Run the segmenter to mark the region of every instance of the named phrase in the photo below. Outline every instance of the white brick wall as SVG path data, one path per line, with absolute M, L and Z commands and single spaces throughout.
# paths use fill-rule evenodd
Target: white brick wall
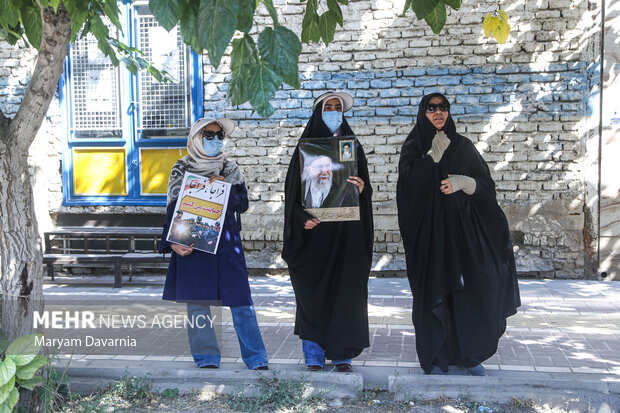
M 268 120 L 257 119 L 248 105 L 230 108 L 225 101 L 228 55 L 216 73 L 205 63 L 205 115 L 226 113 L 240 124 L 226 150 L 245 171 L 252 206 L 243 219 L 245 245 L 250 267 L 281 267 L 284 263 L 278 258 L 282 237 L 283 183 L 292 151 L 309 116 L 313 99 L 327 90 L 345 89 L 355 96 L 355 106 L 346 116 L 367 152 L 374 191 L 376 235 L 374 270 L 404 269 L 404 257 L 396 220 L 395 189 L 400 146 L 413 126 L 421 95 L 440 90 L 450 98 L 458 131 L 472 140 L 486 159 L 497 184 L 498 199 L 505 210 L 513 232 L 519 271 L 559 277 L 584 277 L 584 223 L 587 213 L 585 178 L 585 141 L 592 128 L 587 128 L 589 87 L 598 76 L 591 68 L 596 55 L 596 13 L 585 0 L 514 1 L 500 3 L 507 11 L 513 31 L 505 45 L 484 37 L 481 24 L 487 13 L 497 11 L 498 1 L 465 1 L 460 11 L 449 10 L 447 23 L 440 36 L 435 36 L 425 22 L 416 22 L 412 12 L 401 18 L 404 1 L 375 0 L 353 2 L 343 8 L 346 22 L 330 46 L 305 44 L 300 58 L 301 90 L 286 88 L 278 92 L 274 105 L 278 111 Z M 28 77 L 24 74 L 32 54 L 0 44 L 0 106 L 12 114 Z M 111 207 L 61 207 L 60 175 L 48 174 L 50 194 L 48 200 L 50 213 L 92 213 L 161 212 L 162 208 Z M 297 0 L 278 0 L 282 23 L 300 32 L 303 7 Z M 61 130 L 49 127 L 50 149 L 46 162 L 59 171 Z M 272 24 L 262 5 L 257 12 L 259 21 Z M 59 119 L 53 114 L 51 125 L 58 125 Z

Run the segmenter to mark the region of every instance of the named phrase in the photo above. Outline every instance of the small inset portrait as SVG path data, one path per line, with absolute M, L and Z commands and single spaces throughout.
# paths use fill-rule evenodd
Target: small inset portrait
M 339 142 L 340 151 L 339 149 L 340 156 L 340 162 L 355 161 L 354 140 L 343 140 Z

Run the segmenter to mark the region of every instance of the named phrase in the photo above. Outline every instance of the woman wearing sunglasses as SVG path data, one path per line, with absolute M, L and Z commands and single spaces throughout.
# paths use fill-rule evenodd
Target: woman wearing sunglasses
M 459 365 L 472 375 L 486 375 L 481 363 L 496 353 L 498 341 L 505 331 L 507 317 L 514 314 L 520 302 L 514 258 L 507 220 L 496 200 L 495 186 L 487 165 L 470 140 L 458 133 L 450 113 L 450 104 L 442 94 L 434 93 L 423 97 L 419 107 L 417 122 L 402 147 L 397 188 L 397 200 L 399 223 L 406 255 L 408 276 L 413 294 L 413 319 L 416 335 L 416 348 L 421 366 L 426 374 L 446 374 L 449 365 Z
M 187 145 L 188 155 L 178 160 L 173 167 L 169 179 L 167 195 L 168 208 L 162 239 L 159 248 L 160 252 L 172 252 L 162 299 L 187 303 L 188 318 L 195 320 L 211 320 L 210 305 L 220 301 L 223 306 L 229 306 L 240 345 L 242 358 L 248 368 L 254 370 L 267 370 L 268 361 L 265 348 L 258 325 L 249 287 L 248 276 L 240 233 L 240 214 L 248 209 L 247 191 L 242 173 L 237 164 L 226 156 L 222 150 L 224 138 L 230 135 L 236 127 L 230 119 L 203 118 L 197 121 L 190 130 Z M 232 185 L 217 254 L 211 254 L 178 244 L 167 242 L 166 237 L 172 218 L 184 175 L 186 171 L 210 177 L 210 182 L 217 180 L 228 182 Z M 188 335 L 191 352 L 197 367 L 215 368 L 219 367 L 221 355 L 214 330 L 210 322 L 200 322 L 188 327 Z

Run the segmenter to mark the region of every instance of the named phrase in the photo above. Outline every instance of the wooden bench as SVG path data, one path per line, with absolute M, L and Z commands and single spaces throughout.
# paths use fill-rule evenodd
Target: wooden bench
M 122 278 L 121 265 L 128 264 L 130 271 L 129 278 L 131 282 L 132 268 L 133 264 L 168 262 L 169 256 L 164 257 L 156 251 L 161 237 L 162 229 L 154 227 L 63 227 L 44 233 L 45 251 L 43 263 L 47 265 L 48 274 L 54 281 L 54 264 L 80 264 L 91 263 L 112 265 L 114 269 L 114 287 L 118 288 L 122 287 Z

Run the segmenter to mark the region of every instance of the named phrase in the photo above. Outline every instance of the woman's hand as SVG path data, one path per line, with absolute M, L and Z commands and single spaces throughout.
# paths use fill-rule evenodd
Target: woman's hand
M 216 180 L 225 182 L 225 178 L 221 176 L 217 175 L 215 175 L 210 177 L 209 178 L 209 183 L 213 183 Z
M 172 250 L 176 252 L 179 256 L 186 256 L 193 252 L 193 245 L 192 243 L 189 247 L 178 244 L 172 243 L 171 246 Z
M 360 194 L 361 194 L 364 189 L 364 181 L 360 178 L 356 176 L 349 176 L 347 180 L 347 182 L 351 183 L 357 186 Z
M 440 191 L 446 195 L 454 193 L 453 192 L 453 188 L 452 183 L 447 179 L 445 179 L 441 181 L 440 186 Z
M 304 229 L 308 230 L 312 229 L 317 226 L 320 222 L 318 219 L 314 218 L 312 219 L 310 219 L 305 222 Z

